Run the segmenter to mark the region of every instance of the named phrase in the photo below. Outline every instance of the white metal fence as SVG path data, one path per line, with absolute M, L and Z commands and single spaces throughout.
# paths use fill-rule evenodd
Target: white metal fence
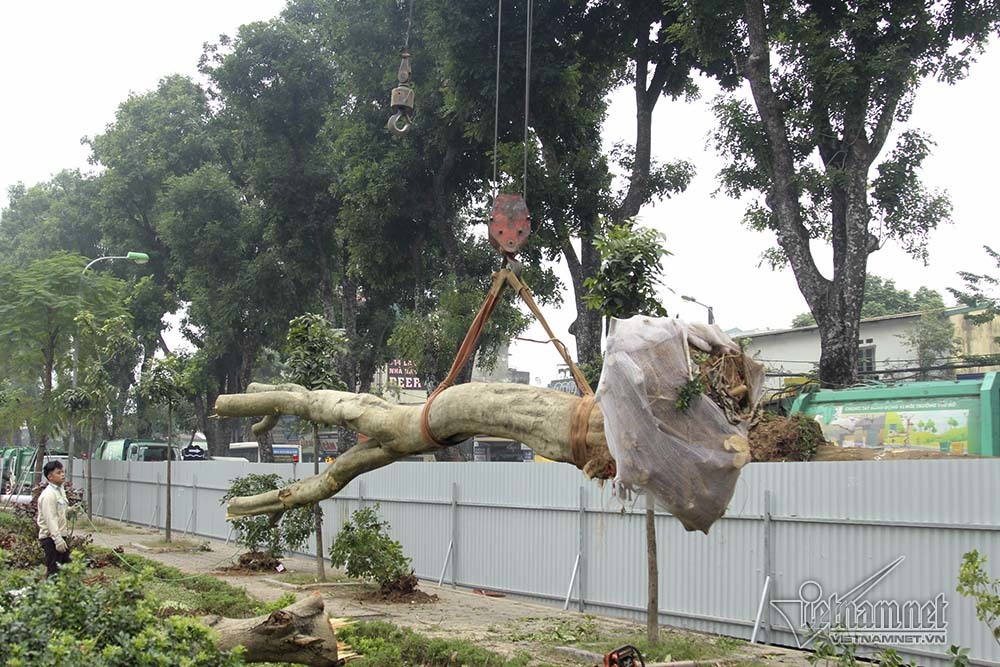
M 1000 665 L 1000 648 L 976 617 L 973 603 L 954 592 L 962 555 L 973 548 L 988 557 L 992 576 L 1000 576 L 1000 460 L 752 464 L 744 470 L 726 516 L 707 535 L 686 533 L 676 519 L 665 513 L 657 516 L 662 623 L 743 638 L 750 638 L 767 577 L 771 583 L 761 615 L 761 636 L 774 643 L 795 646 L 826 623 L 894 636 L 901 652 L 922 664 L 941 664 L 950 644 L 969 647 L 974 664 Z M 643 502 L 625 506 L 572 467 L 558 464 L 401 462 L 356 479 L 337 498 L 324 501 L 326 547 L 353 510 L 377 502 L 420 577 L 562 603 L 568 598 L 575 609 L 640 618 L 645 611 L 646 574 Z M 233 478 L 252 472 L 276 472 L 288 478 L 311 475 L 312 464 L 244 464 L 228 462 L 177 462 L 174 469 L 173 530 L 224 539 L 229 531 L 220 500 Z M 98 515 L 144 525 L 163 526 L 165 499 L 165 463 L 94 462 L 94 505 Z M 74 466 L 75 484 L 83 484 L 84 465 Z M 918 643 L 937 638 L 943 645 Z

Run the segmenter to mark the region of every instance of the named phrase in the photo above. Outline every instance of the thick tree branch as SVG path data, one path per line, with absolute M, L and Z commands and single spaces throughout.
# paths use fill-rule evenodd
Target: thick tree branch
M 366 434 L 370 439 L 341 455 L 319 475 L 301 480 L 283 489 L 254 496 L 231 499 L 227 507 L 227 518 L 282 512 L 293 507 L 309 505 L 336 494 L 358 475 L 385 466 L 406 456 L 439 450 L 439 446 L 424 440 L 420 430 L 421 406 L 393 405 L 375 396 L 334 391 L 305 391 L 301 387 L 258 385 L 248 387 L 249 394 L 220 396 L 216 405 L 218 415 L 228 417 L 267 416 L 265 423 L 254 428 L 265 428 L 281 414 L 295 415 L 314 422 L 339 425 Z M 478 434 L 487 434 L 522 442 L 544 457 L 557 461 L 573 463 L 574 459 L 570 444 L 571 420 L 580 398 L 572 394 L 522 385 L 470 383 L 451 387 L 437 397 L 430 411 L 430 429 L 441 439 L 456 443 Z M 604 478 L 613 475 L 614 465 L 607 448 L 601 411 L 595 407 L 589 414 L 584 471 L 588 476 Z
M 899 103 L 902 96 L 901 88 L 886 94 L 886 98 L 881 113 L 876 122 L 868 148 L 868 162 L 869 166 L 877 157 L 884 145 L 892 126 Z
M 770 72 L 770 58 L 763 4 L 762 0 L 744 0 L 744 19 L 747 26 L 750 56 L 742 69 L 749 83 L 768 141 L 772 182 L 772 190 L 768 195 L 768 203 L 777 218 L 777 231 L 778 241 L 790 262 L 803 294 L 815 311 L 818 293 L 825 292 L 829 281 L 819 272 L 809 248 L 809 234 L 802 221 L 795 178 L 796 169 L 780 102 L 772 87 Z

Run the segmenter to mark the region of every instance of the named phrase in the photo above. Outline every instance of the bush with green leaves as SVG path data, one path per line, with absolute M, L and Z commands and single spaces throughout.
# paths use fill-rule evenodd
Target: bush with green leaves
M 75 561 L 62 568 L 58 576 L 38 580 L 31 574 L 11 569 L 0 574 L 0 667 L 144 667 L 183 665 L 190 667 L 236 667 L 244 664 L 240 651 L 222 652 L 215 645 L 209 629 L 192 619 L 183 617 L 158 618 L 157 603 L 144 595 L 143 588 L 148 583 L 149 573 L 103 582 L 100 586 L 88 585 L 84 580 L 85 564 Z
M 404 556 L 401 544 L 388 535 L 389 523 L 379 518 L 378 512 L 379 504 L 373 507 L 364 507 L 353 512 L 351 519 L 344 525 L 331 547 L 330 554 L 332 564 L 337 567 L 346 567 L 346 571 L 349 576 L 371 581 L 383 587 L 391 584 L 410 573 L 411 559 Z
M 258 516 L 235 519 L 233 523 L 237 543 L 242 545 L 250 552 L 265 552 L 273 557 L 281 557 L 285 552 L 301 548 L 314 530 L 314 507 L 308 506 L 288 510 L 277 525 L 272 526 L 270 516 Z M 232 480 L 232 485 L 222 499 L 223 504 L 232 498 L 254 495 L 280 489 L 292 483 L 292 480 L 283 480 L 279 474 L 251 474 Z

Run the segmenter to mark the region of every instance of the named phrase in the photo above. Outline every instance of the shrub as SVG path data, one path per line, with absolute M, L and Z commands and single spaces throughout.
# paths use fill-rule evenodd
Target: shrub
M 239 652 L 230 653 L 218 651 L 207 628 L 190 619 L 175 617 L 164 619 L 157 618 L 155 603 L 144 596 L 143 589 L 149 575 L 129 576 L 97 586 L 87 585 L 84 580 L 84 563 L 73 562 L 63 568 L 58 576 L 38 581 L 22 572 L 5 572 L 0 577 L 0 613 L 0 643 L 5 667 L 58 667 L 71 664 L 75 667 L 130 667 L 138 665 L 187 665 L 191 667 L 234 667 L 244 664 Z M 5 591 L 20 590 L 16 595 Z
M 977 549 L 964 554 L 959 573 L 957 591 L 965 597 L 974 599 L 977 618 L 987 626 L 996 641 L 1000 644 L 1000 579 L 992 579 L 985 569 L 986 558 L 980 555 Z
M 0 548 L 6 551 L 0 560 L 0 564 L 15 568 L 28 568 L 44 563 L 44 555 L 38 541 L 38 528 L 35 517 L 37 513 L 37 492 L 31 504 L 12 506 L 10 512 L 0 511 Z M 68 535 L 65 540 L 71 550 L 83 548 L 92 541 L 91 535 Z M 74 505 L 71 497 L 71 507 Z
M 293 508 L 285 513 L 278 525 L 272 526 L 270 516 L 258 516 L 235 519 L 233 523 L 237 543 L 243 545 L 250 552 L 264 551 L 272 557 L 281 557 L 285 551 L 301 548 L 314 530 L 315 521 L 314 506 Z M 279 489 L 293 482 L 284 480 L 277 474 L 251 474 L 232 480 L 232 485 L 222 499 L 222 504 L 232 498 L 253 495 Z
M 330 554 L 332 564 L 337 567 L 346 567 L 346 571 L 349 576 L 372 581 L 383 587 L 391 584 L 409 573 L 411 560 L 403 555 L 402 545 L 390 537 L 387 532 L 389 524 L 378 517 L 378 504 L 374 507 L 364 507 L 353 512 L 351 519 L 344 525 L 331 547 Z

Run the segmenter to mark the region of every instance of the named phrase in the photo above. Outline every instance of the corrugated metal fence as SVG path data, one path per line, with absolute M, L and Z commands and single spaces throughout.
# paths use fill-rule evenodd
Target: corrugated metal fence
M 766 578 L 770 576 L 769 603 L 763 606 L 761 635 L 774 643 L 795 646 L 831 618 L 823 604 L 833 603 L 832 625 L 881 631 L 922 629 L 900 650 L 921 664 L 947 664 L 940 659 L 951 644 L 970 648 L 974 664 L 1000 665 L 1000 648 L 976 617 L 973 603 L 954 592 L 962 554 L 975 548 L 988 557 L 992 577 L 1000 577 L 1000 460 L 751 464 L 743 472 L 727 515 L 707 535 L 687 533 L 670 514 L 657 514 L 661 621 L 670 625 L 745 638 L 751 635 Z M 646 566 L 643 501 L 624 504 L 568 465 L 509 463 L 415 463 L 401 462 L 356 479 L 335 499 L 324 501 L 326 546 L 355 508 L 377 502 L 420 577 L 562 603 L 569 596 L 574 609 L 643 618 L 646 598 Z M 232 478 L 251 472 L 276 472 L 288 478 L 311 475 L 312 465 L 181 462 L 174 465 L 174 530 L 225 539 L 229 530 L 220 501 Z M 94 507 L 99 515 L 145 525 L 163 526 L 165 463 L 94 462 Z M 944 646 L 916 643 L 934 635 L 944 638 Z M 75 483 L 82 484 L 83 464 L 77 464 Z

